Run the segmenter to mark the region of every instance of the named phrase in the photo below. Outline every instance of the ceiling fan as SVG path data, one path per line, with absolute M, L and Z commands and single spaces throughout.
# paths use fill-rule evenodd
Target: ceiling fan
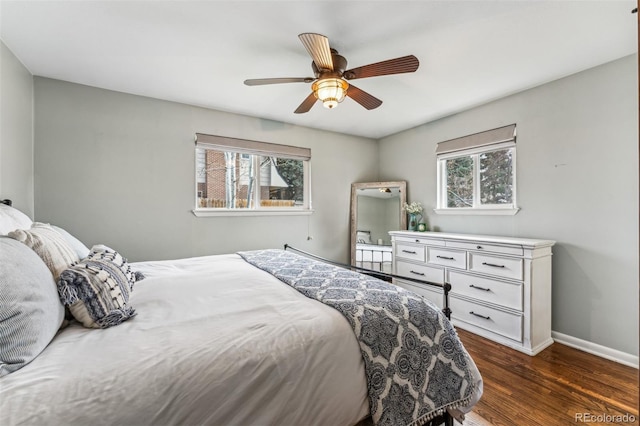
M 318 99 L 322 101 L 324 106 L 330 109 L 334 108 L 348 96 L 368 110 L 374 109 L 383 104 L 381 100 L 345 81 L 363 78 L 403 73 L 415 72 L 418 68 L 419 62 L 415 56 L 410 55 L 345 70 L 347 66 L 347 60 L 334 49 L 330 47 L 328 39 L 325 35 L 313 33 L 303 33 L 298 36 L 312 58 L 312 67 L 315 77 L 249 79 L 244 81 L 245 85 L 251 86 L 286 83 L 312 83 L 312 92 L 300 105 L 294 112 L 298 114 L 308 112 Z

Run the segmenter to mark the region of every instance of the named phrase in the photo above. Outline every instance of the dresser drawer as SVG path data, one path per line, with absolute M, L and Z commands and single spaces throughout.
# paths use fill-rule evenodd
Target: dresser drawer
M 425 261 L 425 246 L 416 245 L 402 242 L 396 242 L 396 257 L 406 259 L 415 260 L 423 262 Z
M 523 316 L 520 314 L 516 314 L 480 305 L 454 297 L 450 297 L 450 305 L 452 312 L 452 318 L 496 333 L 522 343 L 523 329 Z
M 396 263 L 396 275 L 423 280 L 440 284 L 443 284 L 445 275 L 444 269 L 425 265 L 420 265 L 398 260 Z
M 427 247 L 427 263 L 462 269 L 466 269 L 466 252 L 462 251 L 442 249 L 431 247 Z
M 442 311 L 444 304 L 444 295 L 443 291 L 437 288 L 397 279 L 394 282 L 394 284 L 405 289 L 413 292 L 421 296 L 435 304 Z
M 451 271 L 449 273 L 449 282 L 452 287 L 451 292 L 483 301 L 522 311 L 523 307 L 523 296 L 522 283 L 516 282 L 507 282 Z
M 471 242 L 451 241 L 447 241 L 446 244 L 447 247 L 476 251 L 518 256 L 524 256 L 524 250 L 522 246 L 516 245 L 510 246 L 506 245 L 488 244 L 481 242 Z
M 427 245 L 440 246 L 445 246 L 445 241 L 441 239 L 433 238 L 426 238 L 418 234 L 418 236 L 414 237 L 401 237 L 393 236 L 393 240 L 399 243 L 403 243 L 406 242 L 411 243 L 415 243 Z
M 469 253 L 469 270 L 486 274 L 490 274 L 495 276 L 519 280 L 523 280 L 523 264 L 524 260 L 520 258 L 512 258 L 493 256 L 476 253 Z

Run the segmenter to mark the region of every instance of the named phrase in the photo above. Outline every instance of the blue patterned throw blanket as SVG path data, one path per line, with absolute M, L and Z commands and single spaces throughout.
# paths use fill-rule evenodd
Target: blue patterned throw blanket
M 412 292 L 372 277 L 281 250 L 272 249 L 237 253 L 247 262 L 273 275 L 306 296 L 319 301 L 341 312 L 353 328 L 364 360 L 371 414 L 374 424 L 394 426 L 420 426 L 446 410 L 468 405 L 473 400 L 479 378 L 479 373 L 449 322 L 435 305 Z

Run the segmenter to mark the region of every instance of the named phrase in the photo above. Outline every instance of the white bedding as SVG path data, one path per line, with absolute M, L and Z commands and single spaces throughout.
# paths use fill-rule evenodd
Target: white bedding
M 360 350 L 350 325 L 338 311 L 306 297 L 269 274 L 250 265 L 236 255 L 221 255 L 170 261 L 134 263 L 133 268 L 147 276 L 135 285 L 131 301 L 138 315 L 116 327 L 100 330 L 84 328 L 76 324 L 63 329 L 33 362 L 0 380 L 0 425 L 178 425 L 353 425 L 368 414 L 367 388 Z

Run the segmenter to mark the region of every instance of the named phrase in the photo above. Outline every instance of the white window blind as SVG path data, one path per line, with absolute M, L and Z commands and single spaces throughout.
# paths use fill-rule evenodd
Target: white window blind
M 285 145 L 220 136 L 211 135 L 196 133 L 196 146 L 207 149 L 212 149 L 222 151 L 231 151 L 241 153 L 252 154 L 302 160 L 310 160 L 312 151 L 308 148 Z
M 469 135 L 441 142 L 437 144 L 436 153 L 438 155 L 481 147 L 508 142 L 515 142 L 516 136 L 516 124 L 512 124 L 507 126 L 502 127 Z

